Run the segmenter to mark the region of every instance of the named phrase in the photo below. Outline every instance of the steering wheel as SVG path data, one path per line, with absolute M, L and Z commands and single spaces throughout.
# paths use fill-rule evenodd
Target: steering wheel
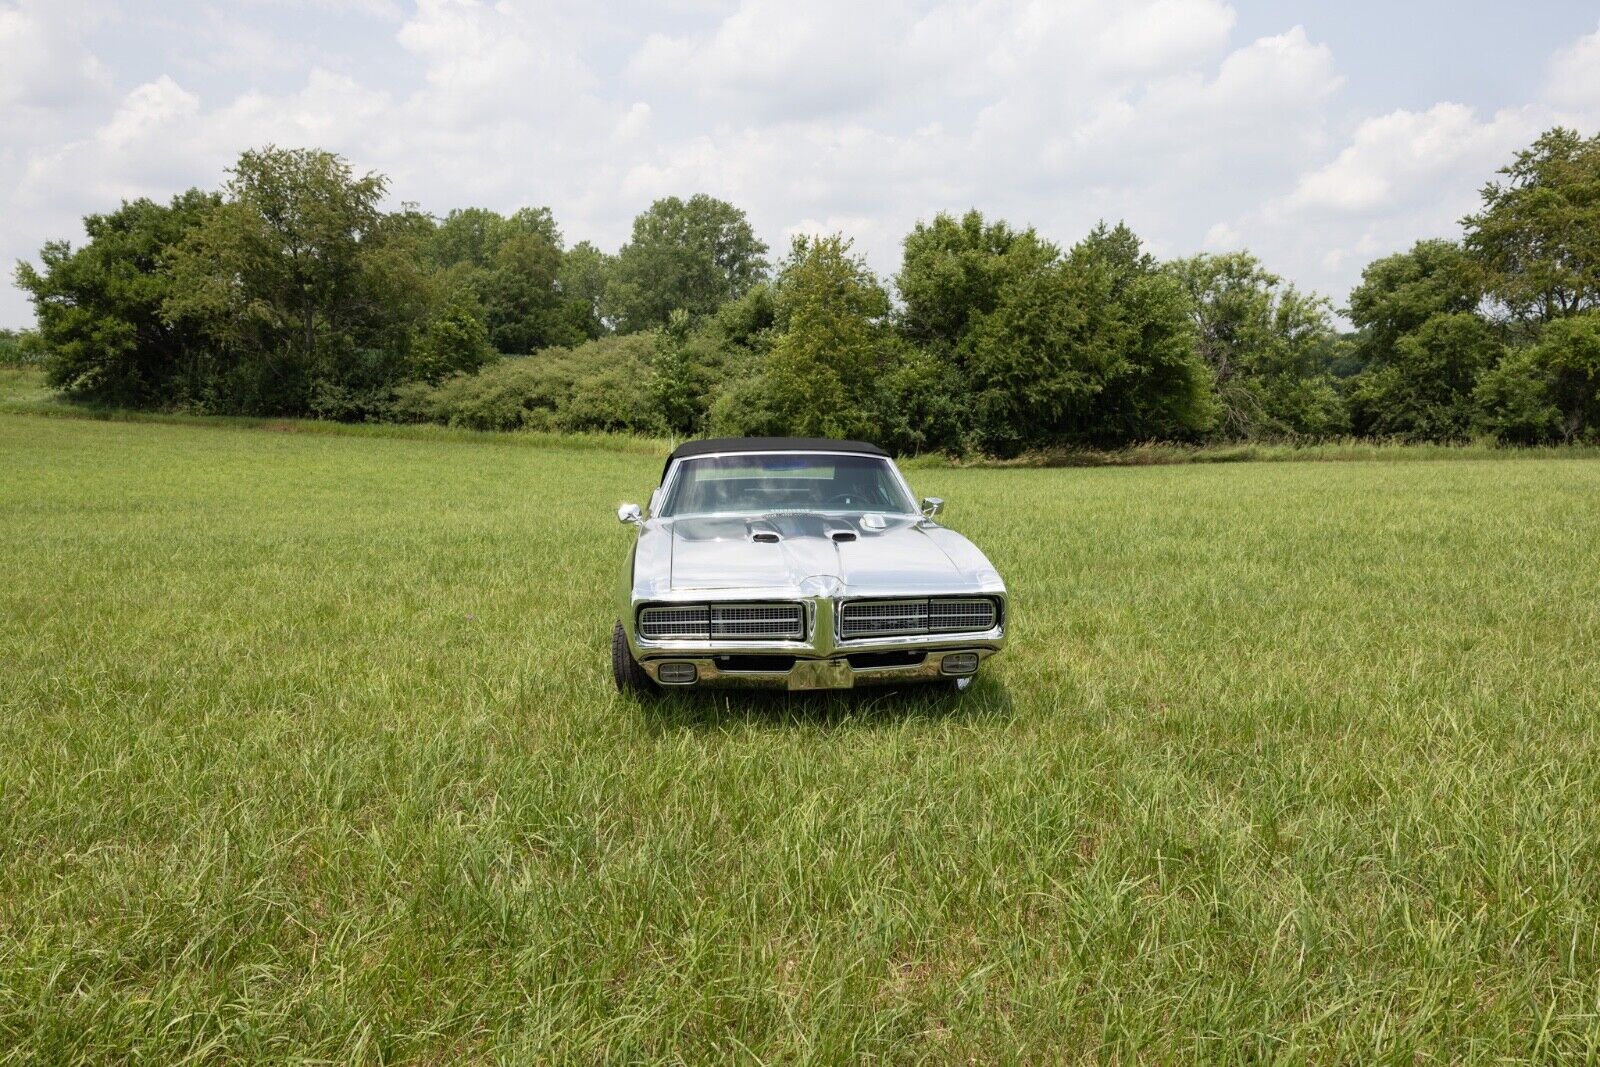
M 855 493 L 839 493 L 826 499 L 823 504 L 828 505 L 839 504 L 847 506 L 863 505 L 867 503 L 863 494 Z

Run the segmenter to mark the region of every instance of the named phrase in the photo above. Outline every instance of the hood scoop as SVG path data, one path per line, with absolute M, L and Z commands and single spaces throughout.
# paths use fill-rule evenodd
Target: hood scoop
M 824 526 L 826 535 L 835 543 L 841 543 L 852 542 L 858 540 L 858 534 L 855 527 L 847 522 L 835 519 L 825 520 Z
M 771 523 L 765 520 L 750 520 L 746 522 L 747 534 L 752 542 L 774 544 L 783 540 L 777 528 Z
M 836 530 L 831 532 L 831 539 L 835 542 L 852 542 L 857 540 L 857 535 L 854 531 Z

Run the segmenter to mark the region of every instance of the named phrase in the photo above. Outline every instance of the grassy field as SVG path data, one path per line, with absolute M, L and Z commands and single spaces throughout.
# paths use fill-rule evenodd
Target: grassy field
M 1013 645 L 967 695 L 681 696 L 641 705 L 613 693 L 606 664 L 613 580 L 629 534 L 614 522 L 614 504 L 644 498 L 659 465 L 653 456 L 475 440 L 382 439 L 7 415 L 0 430 L 0 1062 L 746 1060 L 754 1062 L 1599 1059 L 1600 1035 L 1600 462 L 1595 459 L 914 471 L 915 489 L 948 498 L 948 522 L 985 546 L 1014 590 Z

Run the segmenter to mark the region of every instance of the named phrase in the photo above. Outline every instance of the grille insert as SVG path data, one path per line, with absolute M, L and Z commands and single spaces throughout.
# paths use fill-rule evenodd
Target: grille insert
M 939 598 L 851 601 L 842 605 L 839 616 L 839 637 L 845 640 L 870 637 L 976 632 L 992 629 L 996 625 L 997 613 L 995 602 L 985 598 Z
M 803 607 L 797 603 L 776 603 L 772 604 L 730 604 L 651 606 L 640 610 L 638 620 L 639 634 L 647 639 L 732 640 L 798 640 L 804 636 Z
M 709 628 L 709 608 L 703 604 L 698 606 L 654 607 L 642 609 L 639 615 L 639 629 L 642 635 L 650 639 L 702 638 L 707 636 Z
M 969 632 L 991 629 L 995 624 L 995 607 L 992 601 L 984 599 L 966 599 L 962 600 L 933 600 L 929 602 L 929 630 L 935 632 Z

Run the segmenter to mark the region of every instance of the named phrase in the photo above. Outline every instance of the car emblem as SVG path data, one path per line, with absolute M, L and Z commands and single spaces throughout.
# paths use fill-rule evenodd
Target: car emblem
M 799 588 L 802 593 L 809 596 L 834 597 L 841 595 L 845 584 L 841 578 L 831 575 L 818 575 L 805 578 L 799 584 Z

